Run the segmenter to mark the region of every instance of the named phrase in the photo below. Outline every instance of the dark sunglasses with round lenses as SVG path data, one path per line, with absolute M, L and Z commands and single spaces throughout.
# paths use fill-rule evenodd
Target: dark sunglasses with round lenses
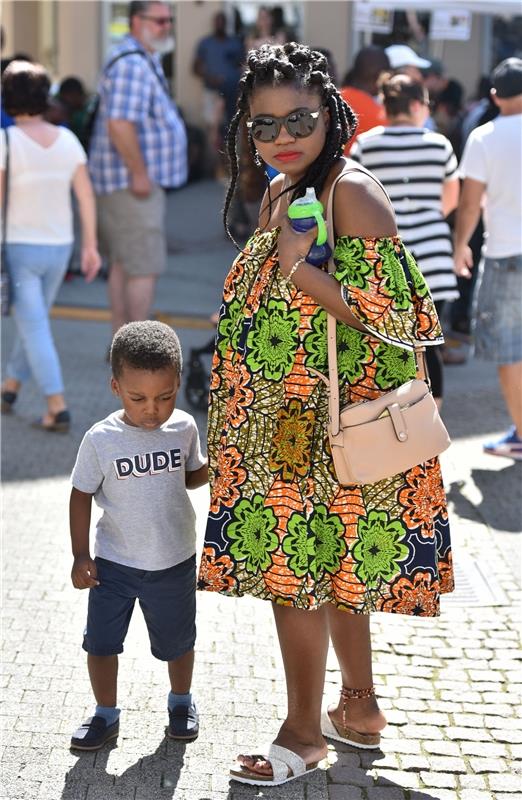
M 246 122 L 247 126 L 254 140 L 266 143 L 275 141 L 279 134 L 282 126 L 284 126 L 288 133 L 295 138 L 304 138 L 312 134 L 316 127 L 322 106 L 315 111 L 305 108 L 296 109 L 289 114 L 283 117 L 279 117 L 268 115 L 259 115 Z

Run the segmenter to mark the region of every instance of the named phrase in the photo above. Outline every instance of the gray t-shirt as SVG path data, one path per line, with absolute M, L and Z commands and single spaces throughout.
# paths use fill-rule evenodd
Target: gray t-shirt
M 201 453 L 197 426 L 192 416 L 177 409 L 159 429 L 151 431 L 128 425 L 121 419 L 122 411 L 118 410 L 93 426 L 85 435 L 80 446 L 71 479 L 73 486 L 83 492 L 93 495 L 103 514 L 97 524 L 94 553 L 98 556 L 128 566 L 149 571 L 165 569 L 182 562 L 195 553 L 195 514 L 185 486 L 185 471 L 195 471 L 206 462 Z

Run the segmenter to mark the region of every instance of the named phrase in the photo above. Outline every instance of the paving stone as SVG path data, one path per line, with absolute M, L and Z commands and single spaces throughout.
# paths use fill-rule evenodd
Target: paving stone
M 522 730 L 511 730 L 507 729 L 495 730 L 491 730 L 491 734 L 494 739 L 499 742 L 504 742 L 511 743 L 515 744 L 522 743 Z
M 429 787 L 456 788 L 456 776 L 452 774 L 440 772 L 421 772 L 420 777 L 424 784 Z
M 464 755 L 474 755 L 484 757 L 497 757 L 501 758 L 509 755 L 506 745 L 492 742 L 469 742 L 463 741 L 461 744 L 461 750 Z
M 487 787 L 486 782 L 486 778 L 482 775 L 477 774 L 473 775 L 465 774 L 467 775 L 460 775 L 458 781 L 459 785 L 461 789 L 466 789 L 485 790 Z
M 405 754 L 400 757 L 400 764 L 403 770 L 408 771 L 419 772 L 430 768 L 430 761 L 426 756 L 410 755 Z
M 425 751 L 435 755 L 456 756 L 460 756 L 460 748 L 458 743 L 443 740 L 441 741 L 424 741 L 422 746 Z
M 332 784 L 328 786 L 328 796 L 329 800 L 363 800 L 362 790 L 358 787 L 345 785 Z
M 407 796 L 405 790 L 400 787 L 390 786 L 375 786 L 366 790 L 366 793 L 368 800 L 404 800 Z
M 452 740 L 464 741 L 465 742 L 470 740 L 478 743 L 492 739 L 490 732 L 483 728 L 474 728 L 466 727 L 450 726 L 445 729 L 445 734 Z
M 504 772 L 506 768 L 506 764 L 505 760 L 498 758 L 481 758 L 473 757 L 468 760 L 475 773 L 484 773 L 488 774 L 496 772 Z
M 334 765 L 329 770 L 329 780 L 335 783 L 350 784 L 363 787 L 371 785 L 373 781 L 371 777 L 364 771 L 360 769 L 351 767 L 346 767 Z
M 489 780 L 490 788 L 495 791 L 514 792 L 520 791 L 522 788 L 522 783 L 520 775 L 510 774 L 495 774 L 490 776 Z
M 414 789 L 421 786 L 421 782 L 419 773 L 413 772 L 409 772 L 402 770 L 374 770 L 376 785 L 384 787 L 396 786 L 407 789 Z

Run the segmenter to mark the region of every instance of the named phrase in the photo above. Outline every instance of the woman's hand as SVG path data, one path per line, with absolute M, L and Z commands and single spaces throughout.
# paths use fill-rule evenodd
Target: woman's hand
M 96 276 L 101 266 L 101 258 L 96 246 L 91 245 L 82 247 L 81 256 L 81 270 L 87 283 L 90 283 Z
M 300 259 L 304 259 L 308 253 L 317 236 L 317 226 L 315 226 L 309 231 L 302 233 L 296 233 L 291 226 L 290 222 L 285 216 L 281 223 L 281 230 L 278 239 L 278 245 L 279 267 L 284 276 L 287 277 L 293 265 Z

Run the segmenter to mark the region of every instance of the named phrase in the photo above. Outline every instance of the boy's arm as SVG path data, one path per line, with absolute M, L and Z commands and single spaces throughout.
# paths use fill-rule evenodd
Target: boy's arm
M 205 462 L 205 464 L 196 470 L 192 471 L 187 471 L 185 474 L 186 489 L 196 489 L 208 483 L 208 462 Z
M 72 549 L 74 560 L 71 575 L 72 582 L 74 587 L 80 589 L 90 588 L 99 585 L 95 561 L 90 557 L 89 542 L 89 532 L 92 502 L 92 495 L 83 492 L 73 487 L 70 498 L 70 529 Z

